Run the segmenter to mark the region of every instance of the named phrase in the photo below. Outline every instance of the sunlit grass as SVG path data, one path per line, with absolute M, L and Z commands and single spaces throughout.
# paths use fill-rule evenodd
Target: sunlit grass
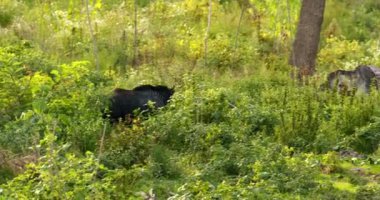
M 346 191 L 351 193 L 355 193 L 357 189 L 357 187 L 352 184 L 348 182 L 342 181 L 335 181 L 337 182 L 333 182 L 333 186 L 338 189 L 341 190 Z

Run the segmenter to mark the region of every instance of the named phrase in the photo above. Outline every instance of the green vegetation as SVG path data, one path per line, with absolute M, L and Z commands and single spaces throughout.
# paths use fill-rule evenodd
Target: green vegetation
M 316 74 L 304 85 L 291 78 L 292 68 L 287 63 L 300 9 L 300 1 L 268 1 L 250 0 L 250 5 L 244 5 L 243 1 L 213 0 L 210 31 L 205 49 L 205 38 L 209 8 L 207 0 L 147 0 L 134 2 L 129 0 L 89 0 L 89 12 L 87 17 L 85 1 L 59 1 L 3 0 L 0 8 L 0 199 L 142 199 L 154 196 L 158 199 L 380 199 L 380 93 L 373 91 L 369 95 L 345 96 L 321 88 L 328 73 L 338 69 L 353 69 L 359 64 L 380 65 L 380 35 L 378 31 L 380 22 L 380 3 L 376 0 L 355 1 L 351 0 L 327 1 Z M 132 125 L 117 124 L 111 125 L 103 119 L 101 111 L 107 104 L 107 98 L 115 87 L 131 88 L 143 84 L 161 84 L 175 87 L 175 94 L 167 106 L 152 113 L 147 119 L 137 118 Z M 88 17 L 92 20 L 93 36 L 89 30 Z M 96 57 L 99 61 L 100 69 L 96 69 Z M 98 50 L 94 54 L 94 43 Z

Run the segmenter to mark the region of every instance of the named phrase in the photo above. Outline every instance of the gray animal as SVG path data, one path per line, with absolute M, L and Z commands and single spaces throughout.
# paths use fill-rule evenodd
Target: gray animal
M 328 87 L 332 90 L 337 91 L 341 93 L 349 93 L 356 92 L 363 93 L 363 92 L 368 94 L 370 90 L 371 85 L 372 85 L 379 89 L 380 79 L 380 68 L 373 66 L 359 65 L 357 68 L 351 71 L 342 70 L 338 70 L 333 72 L 328 75 Z

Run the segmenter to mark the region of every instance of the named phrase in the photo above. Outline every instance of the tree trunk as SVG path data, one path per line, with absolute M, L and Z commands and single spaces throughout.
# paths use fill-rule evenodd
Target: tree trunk
M 294 43 L 293 44 L 293 50 L 290 55 L 289 64 L 295 66 L 298 72 L 298 78 L 301 79 L 305 76 L 312 75 L 315 71 L 315 63 L 318 50 L 318 46 L 320 38 L 320 33 L 321 27 L 323 20 L 323 16 L 325 5 L 325 0 L 303 0 L 301 9 L 300 18 Z
M 132 66 L 135 67 L 138 65 L 138 33 L 137 15 L 138 9 L 137 11 L 137 7 L 138 5 L 137 0 L 134 0 L 134 42 L 133 49 L 134 54 L 133 55 L 133 59 Z
M 205 60 L 204 64 L 206 68 L 207 65 L 207 61 L 208 45 L 208 40 L 210 29 L 211 24 L 212 8 L 212 0 L 209 0 L 208 4 L 209 8 L 208 13 L 207 28 L 206 30 L 204 42 L 204 62 Z
M 95 62 L 96 67 L 96 71 L 99 72 L 100 70 L 100 65 L 99 61 L 98 54 L 97 42 L 96 37 L 93 30 L 92 23 L 90 15 L 89 6 L 89 0 L 85 0 L 86 11 L 87 21 L 90 33 L 91 38 L 93 45 L 93 51 Z

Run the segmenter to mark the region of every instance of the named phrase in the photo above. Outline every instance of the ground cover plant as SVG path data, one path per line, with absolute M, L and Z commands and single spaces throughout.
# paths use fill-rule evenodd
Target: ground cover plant
M 355 0 L 327 2 L 322 28 L 315 74 L 302 82 L 293 76 L 295 70 L 288 63 L 301 5 L 301 1 L 164 0 L 149 1 L 110 0 L 56 1 L 4 0 L 0 8 L 0 199 L 380 199 L 380 94 L 373 86 L 368 94 L 349 95 L 330 90 L 325 86 L 328 73 L 339 69 L 352 70 L 360 64 L 380 66 L 379 26 L 380 4 L 374 0 L 365 0 L 360 3 Z M 164 85 L 175 90 L 167 105 L 157 108 L 150 104 L 150 113 L 135 113 L 132 123 L 111 123 L 101 115 L 109 104 L 108 100 L 115 88 L 131 89 L 143 85 Z

